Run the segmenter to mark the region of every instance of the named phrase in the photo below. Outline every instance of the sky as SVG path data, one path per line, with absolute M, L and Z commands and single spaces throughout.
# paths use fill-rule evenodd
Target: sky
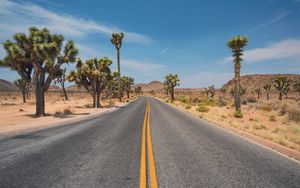
M 180 79 L 180 87 L 204 87 L 214 84 L 217 88 L 233 78 L 233 66 L 230 49 L 226 46 L 228 40 L 237 35 L 243 35 L 248 36 L 249 42 L 245 49 L 241 70 L 241 74 L 289 73 L 300 74 L 300 0 L 200 0 L 191 0 L 187 1 L 179 0 L 113 0 L 84 0 L 59 0 L 55 1 L 43 0 L 17 0 L 13 1 L 5 0 L 0 0 L 0 43 L 8 39 L 12 40 L 13 34 L 20 32 L 27 33 L 29 27 L 34 26 L 41 28 L 47 27 L 51 33 L 63 34 L 66 40 L 74 40 L 80 52 L 81 59 L 108 57 L 113 60 L 112 70 L 116 70 L 116 51 L 110 40 L 112 32 L 124 32 L 124 39 L 121 50 L 121 74 L 133 77 L 136 83 L 145 83 L 155 80 L 163 81 L 165 75 L 169 73 L 178 74 Z M 0 69 L 0 78 L 12 81 L 19 78 L 18 74 L 8 69 Z M 0 49 L 0 58 L 5 57 L 5 52 L 1 44 Z M 67 70 L 74 69 L 74 65 L 70 65 Z

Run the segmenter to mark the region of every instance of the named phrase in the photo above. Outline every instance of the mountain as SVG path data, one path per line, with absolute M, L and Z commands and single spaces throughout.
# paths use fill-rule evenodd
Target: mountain
M 143 87 L 142 88 L 143 93 L 144 92 L 148 92 L 152 91 L 156 92 L 158 91 L 162 91 L 164 87 L 163 83 L 159 81 L 152 81 L 147 84 L 139 83 L 141 84 L 136 84 L 132 87 L 135 88 L 139 86 Z
M 243 88 L 247 88 L 248 91 L 251 91 L 255 89 L 259 88 L 263 89 L 263 86 L 268 83 L 271 84 L 272 84 L 272 86 L 271 90 L 275 90 L 274 86 L 273 88 L 274 80 L 279 76 L 284 76 L 291 80 L 293 82 L 291 83 L 300 82 L 300 74 L 254 74 L 252 75 L 247 75 L 241 76 L 241 84 Z M 232 79 L 227 83 L 222 86 L 222 88 L 226 88 L 228 90 L 234 87 L 234 80 Z
M 1 79 L 0 80 L 0 92 L 6 92 L 19 91 L 18 87 L 14 85 L 14 84 L 8 81 Z

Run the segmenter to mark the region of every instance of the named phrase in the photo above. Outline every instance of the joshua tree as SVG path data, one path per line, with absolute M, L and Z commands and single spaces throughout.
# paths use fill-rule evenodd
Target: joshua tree
M 14 41 L 8 40 L 3 43 L 4 48 L 7 54 L 1 64 L 14 70 L 16 70 L 21 77 L 28 82 L 31 82 L 35 90 L 36 102 L 36 115 L 37 117 L 45 115 L 45 105 L 44 94 L 48 89 L 51 83 L 56 77 L 56 75 L 60 68 L 63 64 L 75 61 L 78 51 L 72 41 L 68 41 L 65 45 L 63 52 L 62 49 L 64 38 L 62 35 L 50 34 L 49 30 L 45 28 L 41 30 L 35 27 L 30 27 L 28 35 L 21 33 L 16 33 L 14 36 Z
M 240 77 L 240 70 L 242 58 L 241 57 L 243 54 L 243 48 L 247 45 L 248 41 L 248 38 L 244 36 L 240 36 L 238 35 L 230 40 L 227 44 L 228 47 L 231 48 L 232 52 L 234 67 L 234 74 L 235 72 L 234 81 L 234 94 L 235 106 L 236 112 L 241 112 L 241 105 L 240 96 L 241 92 Z
M 271 86 L 271 84 L 265 84 L 263 88 L 266 90 L 267 98 L 268 101 L 269 99 L 269 93 L 271 89 L 272 84 Z
M 285 99 L 288 99 L 288 92 L 290 91 L 290 87 L 288 86 L 284 88 L 283 93 L 285 95 Z
M 118 96 L 120 103 L 121 101 L 121 80 L 120 63 L 120 51 L 122 44 L 122 42 L 124 35 L 121 31 L 121 33 L 113 33 L 112 36 L 111 43 L 115 46 L 117 53 L 117 58 L 118 74 L 118 78 L 117 76 L 118 82 Z
M 106 95 L 106 98 L 111 99 L 117 97 L 118 97 L 118 84 L 117 77 L 118 73 L 116 72 L 115 71 L 112 75 L 112 78 L 107 84 L 104 91 Z
M 205 89 L 204 93 L 205 92 L 207 99 L 209 96 L 209 92 L 210 94 L 209 88 L 203 88 Z
M 222 96 L 224 99 L 227 91 L 226 88 L 221 88 L 220 92 L 222 93 Z
M 123 89 L 126 93 L 128 99 L 130 96 L 131 87 L 134 83 L 134 79 L 128 76 L 124 76 L 121 78 Z
M 299 93 L 300 96 L 300 82 L 299 82 L 295 84 L 294 83 L 294 87 L 295 91 Z
M 54 82 L 56 84 L 60 84 L 62 88 L 65 99 L 66 100 L 68 100 L 67 91 L 66 93 L 65 87 L 66 75 L 67 77 L 66 72 L 66 68 L 62 69 L 61 69 L 57 72 L 56 79 Z
M 142 94 L 142 87 L 141 86 L 137 86 L 135 89 L 135 94 L 138 95 Z
M 174 74 L 169 74 L 165 76 L 165 80 L 164 85 L 167 86 L 169 91 L 171 95 L 171 99 L 173 102 L 175 98 L 174 97 L 174 88 L 177 86 L 179 86 L 179 80 L 180 82 L 178 75 L 176 74 L 172 75 Z
M 278 90 L 279 94 L 279 100 L 282 100 L 282 93 L 283 95 L 286 91 L 285 92 L 286 88 L 289 88 L 290 84 L 290 80 L 287 79 L 287 77 L 281 76 L 280 76 L 278 77 L 273 81 L 275 82 L 274 87 Z
M 16 80 L 15 79 L 14 83 L 19 89 L 22 94 L 24 104 L 25 102 L 26 104 L 26 95 L 28 95 L 28 93 L 30 90 L 30 83 L 25 80 L 26 79 L 21 78 Z
M 214 98 L 215 94 L 215 90 L 214 85 L 212 85 L 208 87 L 208 90 L 211 95 L 212 98 Z
M 258 87 L 256 90 L 255 88 L 255 92 L 257 95 L 258 99 L 260 99 L 261 91 L 260 87 L 259 89 Z
M 100 99 L 102 91 L 103 91 L 108 83 L 113 77 L 112 73 L 111 75 L 111 70 L 109 66 L 112 64 L 112 61 L 106 57 L 99 59 L 91 59 L 87 60 L 84 64 L 79 58 L 76 65 L 77 71 L 76 73 L 73 69 L 68 76 L 68 80 L 72 82 L 74 80 L 77 85 L 82 86 L 90 93 L 93 98 L 93 107 L 96 108 L 101 107 L 100 103 Z

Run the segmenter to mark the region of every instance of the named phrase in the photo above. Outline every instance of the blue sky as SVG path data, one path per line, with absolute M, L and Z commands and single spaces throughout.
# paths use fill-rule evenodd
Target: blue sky
M 245 50 L 244 61 L 242 65 L 242 74 L 266 73 L 300 73 L 300 0 L 230 0 L 224 1 L 218 0 L 191 0 L 187 1 L 173 0 L 157 0 L 103 1 L 99 0 L 71 1 L 67 0 L 51 1 L 44 0 L 16 1 L 0 0 L 0 42 L 11 38 L 15 32 L 27 32 L 29 26 L 48 27 L 51 32 L 62 34 L 67 38 L 75 41 L 80 51 L 80 55 L 83 59 L 107 56 L 114 61 L 112 68 L 116 70 L 115 55 L 115 49 L 110 42 L 111 32 L 125 32 L 125 36 L 121 52 L 121 73 L 134 77 L 136 83 L 147 82 L 154 80 L 163 80 L 164 75 L 168 73 L 177 73 L 182 81 L 180 87 L 204 87 L 214 83 L 218 88 L 233 77 L 233 65 L 230 58 L 231 52 L 226 46 L 226 42 L 232 37 L 238 34 L 249 36 L 249 43 Z M 17 74 L 7 69 L 0 69 L 0 78 L 12 81 L 18 78 Z M 2 46 L 0 49 L 0 58 L 4 57 L 5 53 Z

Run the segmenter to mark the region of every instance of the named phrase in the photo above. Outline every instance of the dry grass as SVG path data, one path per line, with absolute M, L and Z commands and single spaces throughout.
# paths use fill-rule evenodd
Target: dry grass
M 228 97 L 225 99 L 215 97 L 214 99 L 208 98 L 204 96 L 196 96 L 189 101 L 187 97 L 181 96 L 175 98 L 181 100 L 174 101 L 174 104 L 186 110 L 187 110 L 201 118 L 203 118 L 217 122 L 221 125 L 233 127 L 279 144 L 281 145 L 300 152 L 300 103 L 298 99 L 290 99 L 279 101 L 278 99 L 278 95 L 275 94 L 270 100 L 262 99 L 258 100 L 254 97 L 250 96 L 245 96 L 243 100 L 246 101 L 242 107 L 242 118 L 239 114 L 235 114 L 233 99 Z M 159 96 L 166 101 L 170 100 L 164 96 Z

